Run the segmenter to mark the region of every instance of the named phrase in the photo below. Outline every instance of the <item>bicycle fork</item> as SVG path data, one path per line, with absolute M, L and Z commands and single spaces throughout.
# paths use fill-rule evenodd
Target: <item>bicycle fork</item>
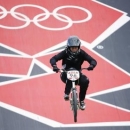
M 77 101 L 77 109 L 80 109 L 79 101 L 78 96 L 77 90 L 75 86 L 75 82 L 72 82 L 72 86 L 70 96 L 70 103 L 71 107 L 70 105 L 72 111 L 73 109 L 73 91 L 77 92 L 76 93 Z

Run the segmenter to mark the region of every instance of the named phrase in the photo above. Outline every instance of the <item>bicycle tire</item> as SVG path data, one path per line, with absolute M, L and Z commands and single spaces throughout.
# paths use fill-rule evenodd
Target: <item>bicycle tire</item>
M 73 100 L 73 110 L 74 118 L 74 122 L 77 122 L 77 95 L 76 90 L 73 90 L 72 94 Z

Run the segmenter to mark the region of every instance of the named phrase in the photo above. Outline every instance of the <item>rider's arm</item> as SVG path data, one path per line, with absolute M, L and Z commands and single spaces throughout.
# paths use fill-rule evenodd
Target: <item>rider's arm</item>
M 66 51 L 65 50 L 61 52 L 54 56 L 50 59 L 50 63 L 52 66 L 56 65 L 56 62 L 62 59 L 63 59 L 66 54 Z
M 97 61 L 92 57 L 84 51 L 82 49 L 82 53 L 85 61 L 87 61 L 91 66 L 92 64 L 94 68 L 97 64 Z

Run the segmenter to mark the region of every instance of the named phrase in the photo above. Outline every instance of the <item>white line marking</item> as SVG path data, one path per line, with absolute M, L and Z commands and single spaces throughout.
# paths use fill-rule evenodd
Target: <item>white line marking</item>
M 40 68 L 44 70 L 48 73 L 52 73 L 53 72 L 52 69 L 47 66 L 36 59 L 33 59 L 30 67 L 27 75 L 29 77 L 33 69 L 34 65 L 35 64 L 39 66 Z
M 44 56 L 45 56 L 57 53 L 62 51 L 63 50 L 65 49 L 58 49 L 60 50 L 55 50 L 51 52 L 47 52 L 41 55 Z M 49 60 L 50 60 L 50 59 L 49 58 Z
M 27 111 L 21 109 L 10 105 L 2 102 L 0 102 L 0 106 L 11 111 L 13 111 L 13 112 L 24 116 L 37 121 L 45 124 L 52 127 L 58 127 L 62 124 L 58 122 L 52 120 L 38 115 Z
M 11 74 L 6 74 L 0 73 L 0 76 L 8 77 L 12 77 L 16 78 L 14 77 L 18 78 L 22 78 L 26 76 L 27 75 L 23 75 Z
M 122 110 L 128 112 L 130 112 L 130 110 L 120 107 L 116 106 L 117 105 L 112 105 L 112 104 L 101 101 L 97 99 L 93 99 L 92 97 L 101 95 L 113 92 L 122 90 L 130 88 L 130 83 L 128 84 L 117 87 L 109 89 L 94 93 L 86 95 L 86 99 L 88 99 L 102 104 L 112 107 Z
M 34 59 L 33 59 L 30 66 L 28 71 L 27 75 L 29 78 L 32 71 L 34 64 Z
M 46 73 L 33 76 L 30 77 L 26 76 L 22 77 L 24 78 L 12 80 L 10 81 L 2 82 L 1 81 L 0 86 L 8 85 L 7 84 L 15 83 L 23 81 L 29 80 L 40 77 L 52 74 L 54 74 L 54 72 L 49 72 L 51 73 Z
M 66 46 L 67 42 L 65 41 L 63 42 L 62 42 L 57 45 L 51 47 L 41 52 L 34 55 L 32 56 L 35 58 L 42 56 L 46 53 L 50 53 L 49 52 L 59 48 L 62 47 Z
M 130 126 L 130 121 L 114 122 L 105 122 L 91 123 L 87 123 L 71 124 L 63 124 L 47 118 L 43 117 L 33 113 L 27 111 L 13 106 L 2 102 L 0 102 L 0 107 L 4 108 L 13 112 L 21 115 L 31 119 L 47 125 L 55 128 L 58 127 L 56 128 L 63 127 L 98 127 L 102 126 L 101 127 L 105 126 L 109 127 L 110 125 L 110 127 L 115 126 Z
M 122 26 L 128 22 L 129 20 L 130 22 L 130 17 L 123 15 L 116 21 L 108 28 L 97 38 L 90 44 L 91 48 L 93 48 L 103 41 L 105 39 L 108 37 Z
M 31 58 L 31 56 L 28 57 L 24 55 L 25 56 L 19 55 L 7 54 L 0 53 L 0 56 L 5 57 L 18 58 Z
M 106 61 L 119 70 L 129 76 L 130 76 L 130 73 L 120 67 L 106 58 L 100 54 L 93 50 L 94 53 Z
M 21 55 L 21 58 L 22 56 L 27 58 L 32 58 L 32 56 L 29 55 L 16 49 L 14 49 L 14 48 L 7 46 L 6 44 L 0 43 L 0 46 L 4 47 L 4 48 L 14 52 L 18 54 Z M 7 54 L 9 56 L 9 55 L 12 56 L 13 54 Z M 14 56 L 17 56 L 18 57 L 19 56 L 14 54 Z M 3 53 L 1 54 L 0 55 L 4 55 Z M 6 54 L 5 55 L 6 55 Z
M 34 59 L 34 63 L 36 64 L 48 73 L 52 73 L 53 72 L 52 69 L 47 66 L 38 60 L 36 59 Z M 49 59 L 48 60 L 49 62 Z
M 121 121 L 123 122 L 119 121 L 121 122 L 105 122 L 91 123 L 87 123 L 73 124 L 68 124 L 61 126 L 64 127 L 107 127 L 120 126 L 130 126 L 130 121 Z
M 108 106 L 121 110 L 126 112 L 130 112 L 130 110 L 124 108 L 114 105 L 113 105 L 109 103 L 104 102 L 99 100 L 87 97 L 87 99 L 94 101 L 98 103 L 103 104 L 107 106 Z
M 95 54 L 110 64 L 122 72 L 129 76 L 130 76 L 130 73 L 120 67 L 106 58 L 94 50 L 89 46 L 88 47 L 88 43 L 82 40 L 82 45 L 87 48 Z
M 57 53 L 62 51 L 66 48 L 55 50 L 56 48 L 56 46 L 54 46 L 44 51 L 37 55 L 37 54 L 34 56 L 32 57 L 37 58 L 43 56 L 47 56 L 48 55 Z M 62 47 L 66 46 L 64 45 L 67 44 L 66 41 L 61 44 L 59 44 L 58 43 L 57 48 Z M 81 39 L 81 41 L 82 41 L 82 40 Z M 81 45 L 82 47 L 82 44 Z M 89 46 L 90 46 L 90 45 L 89 44 Z M 91 50 L 91 47 L 90 48 Z M 54 48 L 55 48 L 55 49 L 54 50 Z M 49 60 L 50 60 L 50 59 L 49 58 Z
M 109 5 L 103 3 L 96 0 L 91 0 L 94 2 L 107 7 L 112 9 L 121 13 L 123 13 L 127 15 L 129 13 L 127 13 L 116 8 Z
M 105 94 L 113 92 L 122 90 L 130 88 L 130 83 L 128 84 L 127 84 L 113 88 L 112 88 L 105 90 L 94 93 L 86 95 L 86 98 L 90 98 L 96 96 Z

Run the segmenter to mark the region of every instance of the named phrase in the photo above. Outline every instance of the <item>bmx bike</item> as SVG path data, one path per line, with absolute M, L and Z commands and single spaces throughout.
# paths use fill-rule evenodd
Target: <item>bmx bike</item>
M 76 82 L 80 77 L 80 72 L 84 69 L 88 70 L 86 69 L 88 68 L 82 68 L 80 71 L 75 69 L 76 68 L 71 68 L 67 71 L 63 69 L 59 69 L 59 70 L 61 73 L 64 72 L 67 74 L 67 79 L 72 81 L 72 86 L 70 94 L 70 102 L 71 108 L 73 112 L 74 120 L 74 122 L 77 122 L 77 110 L 81 109 L 80 108 L 80 106 L 77 90 L 75 81 Z

